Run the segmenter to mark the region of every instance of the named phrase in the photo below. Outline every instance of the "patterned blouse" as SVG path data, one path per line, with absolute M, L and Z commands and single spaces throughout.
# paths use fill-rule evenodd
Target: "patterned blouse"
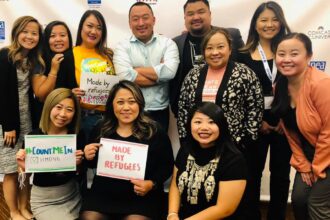
M 243 64 L 234 62 L 229 62 L 226 69 L 224 76 L 216 96 L 216 102 L 223 110 L 228 123 L 229 129 L 233 139 L 238 144 L 247 143 L 252 140 L 256 140 L 260 126 L 262 121 L 264 101 L 263 100 L 262 88 L 258 79 L 253 71 Z M 202 93 L 207 73 L 208 68 L 207 64 L 206 66 L 193 68 L 186 77 L 182 85 L 178 106 L 179 106 L 177 123 L 180 139 L 184 139 L 187 135 L 186 127 L 190 110 L 202 102 Z

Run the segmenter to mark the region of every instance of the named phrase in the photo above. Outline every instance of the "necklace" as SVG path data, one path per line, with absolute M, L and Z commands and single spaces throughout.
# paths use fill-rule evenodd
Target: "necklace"
M 196 53 L 195 47 L 196 45 L 189 40 L 190 50 L 192 66 L 195 68 L 205 64 L 205 63 L 203 55 L 199 54 Z
M 193 156 L 189 154 L 186 165 L 186 169 L 180 176 L 178 180 L 178 186 L 180 194 L 184 193 L 183 192 L 185 187 L 187 187 L 187 201 L 191 204 L 198 204 L 198 194 L 203 185 L 207 202 L 209 202 L 213 195 L 216 183 L 215 182 L 214 173 L 217 168 L 218 163 L 220 159 L 220 156 L 213 159 L 207 164 L 203 166 L 198 165 L 195 160 Z

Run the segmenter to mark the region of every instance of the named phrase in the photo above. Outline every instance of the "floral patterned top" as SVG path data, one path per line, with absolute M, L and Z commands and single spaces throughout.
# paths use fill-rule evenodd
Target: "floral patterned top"
M 261 125 L 262 120 L 264 103 L 263 97 L 262 88 L 258 79 L 253 71 L 245 65 L 237 62 L 228 62 L 224 76 L 216 96 L 216 102 L 223 110 L 228 123 L 229 128 L 232 138 L 236 144 L 246 144 L 253 140 L 257 140 L 258 131 Z M 184 139 L 187 135 L 186 127 L 190 110 L 202 102 L 202 93 L 207 73 L 208 68 L 207 64 L 206 66 L 193 68 L 186 77 L 182 85 L 178 106 L 179 106 L 177 122 L 180 140 Z

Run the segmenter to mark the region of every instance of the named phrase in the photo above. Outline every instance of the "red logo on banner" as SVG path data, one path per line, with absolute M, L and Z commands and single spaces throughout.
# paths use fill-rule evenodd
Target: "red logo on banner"
M 137 0 L 137 2 L 142 2 L 150 4 L 154 5 L 152 4 L 157 4 L 158 2 L 158 0 Z

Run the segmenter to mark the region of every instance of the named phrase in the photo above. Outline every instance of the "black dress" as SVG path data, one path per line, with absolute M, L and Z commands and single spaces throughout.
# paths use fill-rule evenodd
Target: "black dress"
M 144 196 L 137 196 L 134 192 L 134 185 L 127 180 L 117 179 L 109 177 L 95 176 L 93 182 L 92 186 L 83 201 L 82 211 L 94 211 L 106 214 L 121 214 L 125 215 L 136 214 L 143 215 L 155 219 L 160 219 L 162 199 L 164 199 L 163 184 L 171 175 L 173 168 L 174 161 L 173 158 L 173 153 L 170 141 L 167 135 L 159 128 L 155 135 L 149 141 L 142 141 L 133 136 L 130 136 L 126 138 L 122 137 L 116 133 L 104 138 L 108 138 L 125 141 L 145 144 L 149 145 L 145 175 L 145 180 L 151 180 L 157 183 L 156 189 L 151 190 Z M 98 133 L 100 128 L 96 128 L 97 132 L 94 131 L 91 139 L 94 139 L 93 143 L 99 143 Z M 97 161 L 97 157 L 95 157 L 91 165 L 95 167 Z
M 246 165 L 243 156 L 240 152 L 235 153 L 229 150 L 224 150 L 221 155 L 218 161 L 216 161 L 215 154 L 216 149 L 215 147 L 204 149 L 198 147 L 194 147 L 195 154 L 196 156 L 192 160 L 192 156 L 184 146 L 179 149 L 175 164 L 178 169 L 177 176 L 177 185 L 180 191 L 181 186 L 183 188 L 180 193 L 181 195 L 181 204 L 179 212 L 180 218 L 184 219 L 193 215 L 217 203 L 219 184 L 220 181 L 240 180 L 246 180 Z M 238 218 L 238 212 L 236 211 L 233 215 L 227 218 L 233 220 Z M 199 182 L 195 180 L 201 177 L 200 173 L 206 173 L 205 178 Z M 213 182 L 213 178 L 211 176 L 215 177 Z

